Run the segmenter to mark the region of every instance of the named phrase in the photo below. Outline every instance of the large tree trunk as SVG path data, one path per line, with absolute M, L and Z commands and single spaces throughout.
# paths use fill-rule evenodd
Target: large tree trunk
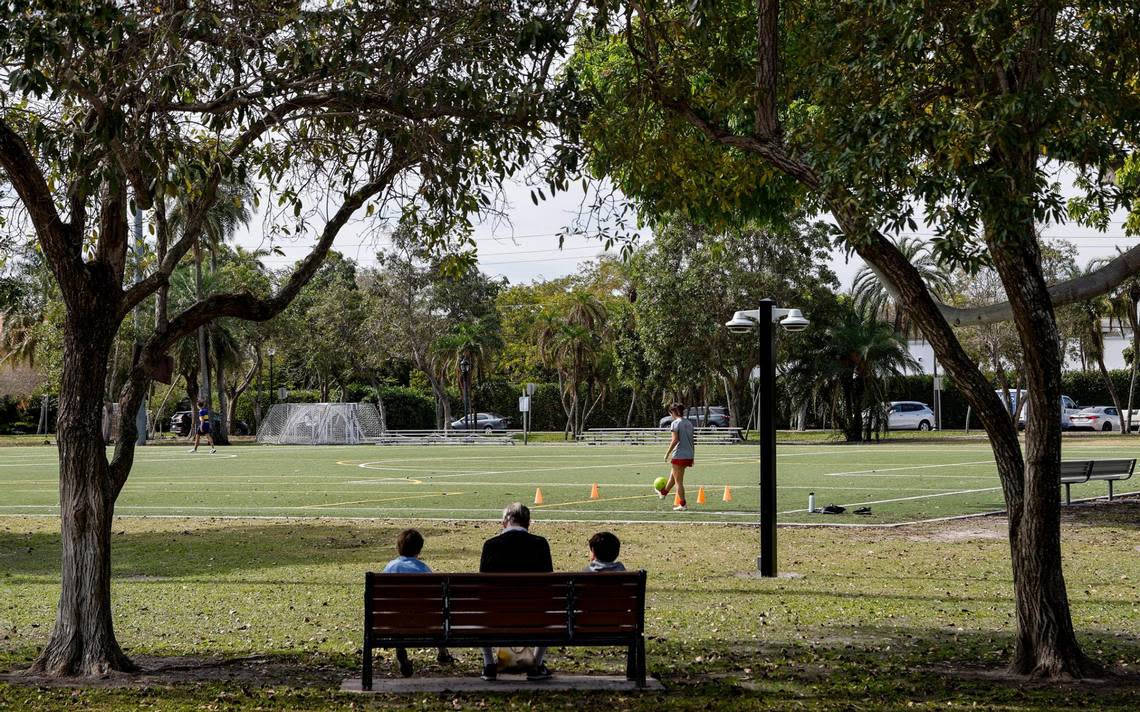
M 1028 151 L 1003 157 L 1012 177 L 1008 193 L 992 195 L 987 217 L 986 239 L 997 271 L 1005 287 L 1014 315 L 1014 322 L 1023 351 L 1034 355 L 1024 361 L 1021 370 L 1032 406 L 1026 416 L 1024 473 L 1020 473 L 1021 497 L 1007 497 L 1010 541 L 1018 627 L 1012 672 L 1046 677 L 1083 676 L 1096 668 L 1081 652 L 1073 629 L 1062 566 L 1058 485 L 1061 454 L 1061 373 L 1063 358 L 1054 310 L 1040 266 L 1040 252 L 1029 197 L 1036 188 L 1036 152 Z M 1017 472 L 1001 472 L 1002 479 L 1019 477 Z M 1007 489 L 1017 490 L 1013 481 Z
M 132 662 L 122 653 L 114 634 L 111 610 L 111 525 L 118 489 L 113 482 L 102 435 L 101 424 L 109 353 L 117 326 L 110 317 L 90 308 L 87 314 L 70 317 L 65 327 L 63 367 L 59 400 L 58 431 L 62 568 L 61 590 L 56 620 L 50 640 L 32 666 L 31 673 L 58 676 L 103 676 L 111 672 L 134 670 Z M 114 313 L 114 307 L 102 311 Z

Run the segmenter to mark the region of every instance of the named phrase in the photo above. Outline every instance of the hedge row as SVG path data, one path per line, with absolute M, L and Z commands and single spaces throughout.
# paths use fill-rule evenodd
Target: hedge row
M 380 388 L 390 429 L 433 429 L 435 425 L 435 401 L 431 395 L 410 387 L 386 386 Z M 473 389 L 473 406 L 476 411 L 494 412 L 511 418 L 512 427 L 522 428 L 522 419 L 517 406 L 524 386 L 496 380 L 479 383 Z M 531 429 L 537 431 L 561 431 L 567 424 L 558 383 L 539 383 L 531 402 Z M 1108 390 L 1100 373 L 1079 371 L 1062 374 L 1062 392 L 1083 405 L 1112 405 Z M 35 431 L 39 416 L 40 399 L 25 401 L 0 396 L 0 434 Z M 632 393 L 622 388 L 607 392 L 591 414 L 586 427 L 625 427 Z M 888 385 L 889 400 L 913 400 L 933 405 L 933 378 L 927 374 L 893 379 Z M 967 402 L 949 378 L 943 378 L 942 426 L 955 429 L 965 427 Z M 655 393 L 642 393 L 635 399 L 631 424 L 636 427 L 654 427 L 665 412 Z M 345 389 L 344 400 L 352 402 L 376 402 L 377 394 L 370 385 L 354 384 Z M 1127 370 L 1114 370 L 1109 373 L 1123 407 L 1127 407 L 1131 373 Z M 253 425 L 255 393 L 250 389 L 239 400 L 237 418 Z M 791 421 L 790 400 L 782 395 L 782 384 L 777 385 L 778 422 L 786 424 Z M 288 402 L 319 402 L 319 390 L 291 390 Z M 450 392 L 452 418 L 459 419 L 463 402 L 458 392 Z M 739 409 L 745 422 L 753 405 L 750 395 Z M 268 409 L 269 392 L 262 391 L 263 413 Z M 1140 410 L 1140 391 L 1137 387 L 1134 406 Z M 971 418 L 971 427 L 981 427 L 976 418 Z M 337 399 L 341 395 L 338 389 L 332 395 Z M 587 394 L 583 391 L 582 402 L 586 402 Z M 810 427 L 819 427 L 820 423 L 810 423 Z M 715 400 L 709 405 L 723 405 Z

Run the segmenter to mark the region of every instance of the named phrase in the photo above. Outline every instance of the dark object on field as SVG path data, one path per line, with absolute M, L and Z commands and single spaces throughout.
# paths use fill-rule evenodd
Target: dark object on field
M 857 515 L 871 515 L 872 511 L 870 507 L 861 507 L 852 512 Z
M 826 514 L 840 514 L 846 511 L 846 508 L 842 506 L 833 504 L 829 504 L 821 509 L 820 512 Z

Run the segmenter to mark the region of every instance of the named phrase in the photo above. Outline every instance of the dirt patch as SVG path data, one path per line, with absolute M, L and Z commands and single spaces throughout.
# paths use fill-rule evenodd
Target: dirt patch
M 950 520 L 881 530 L 883 537 L 901 536 L 913 541 L 960 542 L 974 540 L 1003 540 L 1008 538 L 1007 521 L 1004 513 L 984 516 Z M 1092 527 L 1097 526 L 1140 528 L 1140 496 L 1128 494 L 1111 501 L 1097 500 L 1061 507 L 1062 526 Z
M 139 688 L 189 683 L 233 682 L 254 684 L 260 687 L 279 685 L 302 686 L 319 686 L 338 685 L 347 672 L 341 667 L 298 660 L 259 656 L 236 658 L 206 657 L 159 657 L 140 655 L 132 658 L 141 671 L 134 673 L 117 673 L 101 678 L 54 678 L 17 671 L 0 674 L 0 682 L 24 686 L 66 688 Z
M 976 540 L 999 540 L 1008 538 L 1008 530 L 1005 516 L 994 516 L 964 519 L 917 525 L 896 530 L 908 539 L 914 541 L 957 542 Z

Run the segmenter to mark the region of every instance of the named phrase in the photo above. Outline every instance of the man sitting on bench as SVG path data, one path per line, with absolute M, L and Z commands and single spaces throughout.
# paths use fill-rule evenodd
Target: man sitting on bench
M 501 533 L 483 542 L 479 573 L 553 573 L 552 559 L 547 539 L 528 532 L 531 518 L 529 508 L 518 501 L 507 506 L 503 512 Z M 527 679 L 532 682 L 548 679 L 553 675 L 543 662 L 546 647 L 535 647 L 534 666 L 527 672 Z M 484 667 L 481 678 L 489 681 L 497 679 L 497 664 L 492 648 L 483 648 Z

